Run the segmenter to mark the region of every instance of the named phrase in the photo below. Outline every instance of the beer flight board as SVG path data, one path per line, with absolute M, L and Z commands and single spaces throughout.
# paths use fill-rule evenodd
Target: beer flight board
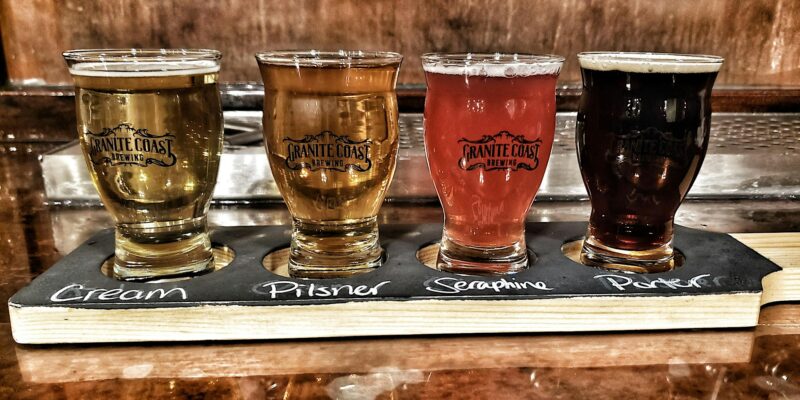
M 449 334 L 650 330 L 693 328 L 744 327 L 756 326 L 761 304 L 800 299 L 800 263 L 794 256 L 782 259 L 782 268 L 730 235 L 676 227 L 675 245 L 687 258 L 683 266 L 672 271 L 655 274 L 629 274 L 582 266 L 561 252 L 564 245 L 580 239 L 585 232 L 586 222 L 528 223 L 526 240 L 538 259 L 534 265 L 519 274 L 500 276 L 467 276 L 438 271 L 425 265 L 436 253 L 434 245 L 440 238 L 442 225 L 383 225 L 380 230 L 386 261 L 374 272 L 346 278 L 328 279 L 294 279 L 274 273 L 264 266 L 280 267 L 290 235 L 285 226 L 217 228 L 212 235 L 220 260 L 232 256 L 228 266 L 198 277 L 162 282 L 121 282 L 100 271 L 114 253 L 113 230 L 101 231 L 8 300 L 14 340 L 33 344 L 64 343 L 143 342 Z M 780 248 L 781 239 L 764 234 L 752 234 L 742 239 L 767 252 Z M 787 238 L 790 253 L 798 238 Z

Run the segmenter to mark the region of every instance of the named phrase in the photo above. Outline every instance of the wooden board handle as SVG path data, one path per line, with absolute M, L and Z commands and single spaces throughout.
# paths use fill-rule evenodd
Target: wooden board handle
M 761 303 L 765 304 L 784 301 L 800 301 L 800 233 L 790 232 L 788 233 L 764 233 L 732 234 L 733 237 L 760 253 L 783 268 L 783 270 L 766 276 L 762 281 L 764 290 Z

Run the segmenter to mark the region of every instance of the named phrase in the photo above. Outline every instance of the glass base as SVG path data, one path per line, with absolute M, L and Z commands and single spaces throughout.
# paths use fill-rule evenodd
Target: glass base
M 527 249 L 523 240 L 508 246 L 486 248 L 461 245 L 449 239 L 446 234 L 442 237 L 437 263 L 437 269 L 444 271 L 456 273 L 478 275 L 504 275 L 517 273 L 527 268 L 533 260 L 533 256 L 529 257 Z
M 351 222 L 311 222 L 294 219 L 292 238 L 289 257 L 289 273 L 291 277 L 304 278 L 334 278 L 350 276 L 371 271 L 380 266 L 382 261 L 382 250 L 379 243 L 377 216 Z
M 206 217 L 201 217 L 186 221 L 165 222 L 138 224 L 118 224 L 115 233 L 115 259 L 113 271 L 115 278 L 123 280 L 148 280 L 179 276 L 200 274 L 212 270 L 214 266 L 213 255 L 210 238 L 207 232 Z
M 603 244 L 598 241 L 591 235 L 587 235 L 582 248 L 580 258 L 584 265 L 607 269 L 639 273 L 653 273 L 669 271 L 676 267 L 673 247 L 671 241 L 656 248 L 638 251 L 617 249 Z

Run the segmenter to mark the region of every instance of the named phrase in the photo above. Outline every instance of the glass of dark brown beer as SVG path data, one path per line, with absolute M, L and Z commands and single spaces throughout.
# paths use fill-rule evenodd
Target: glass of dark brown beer
M 75 84 L 78 134 L 86 163 L 104 206 L 113 216 L 116 226 L 114 276 L 126 280 L 144 280 L 204 272 L 213 268 L 213 253 L 207 225 L 207 215 L 216 181 L 223 143 L 223 123 L 218 81 L 221 53 L 213 50 L 165 49 L 68 50 L 64 55 Z
M 673 230 L 673 217 L 700 170 L 708 145 L 711 110 L 710 96 L 713 84 L 724 59 L 715 56 L 643 53 L 590 52 L 578 54 L 583 80 L 583 89 L 577 119 L 576 137 L 579 165 L 592 207 L 588 230 L 580 259 L 587 265 L 638 272 L 658 272 L 674 269 Z
M 291 276 L 312 278 L 340 277 L 369 271 L 381 265 L 382 250 L 379 244 L 377 215 L 393 176 L 399 144 L 398 114 L 395 87 L 402 56 L 391 52 L 340 51 L 336 52 L 307 51 L 276 51 L 256 54 L 265 88 L 263 126 L 269 162 L 276 183 L 293 218 L 293 230 L 290 248 L 289 271 Z

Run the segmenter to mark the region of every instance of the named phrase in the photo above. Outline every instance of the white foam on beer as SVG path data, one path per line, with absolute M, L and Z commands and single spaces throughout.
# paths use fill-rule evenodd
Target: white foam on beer
M 606 53 L 604 54 L 579 54 L 578 56 L 581 67 L 592 70 L 601 71 L 617 71 L 633 73 L 707 73 L 719 71 L 722 64 L 722 58 L 707 56 L 647 53 Z
M 442 62 L 431 64 L 424 64 L 423 69 L 427 72 L 450 75 L 474 76 L 497 77 L 521 77 L 541 75 L 554 75 L 559 73 L 562 65 L 561 61 L 546 61 L 530 63 L 522 62 L 503 62 L 502 64 L 494 63 L 488 60 L 476 60 L 476 61 L 459 65 L 446 65 Z
M 219 71 L 220 67 L 215 61 L 197 60 L 195 61 L 174 61 L 164 62 L 142 61 L 105 62 L 77 63 L 70 68 L 71 74 L 80 76 L 103 77 L 161 77 L 187 75 L 197 75 L 215 73 Z

